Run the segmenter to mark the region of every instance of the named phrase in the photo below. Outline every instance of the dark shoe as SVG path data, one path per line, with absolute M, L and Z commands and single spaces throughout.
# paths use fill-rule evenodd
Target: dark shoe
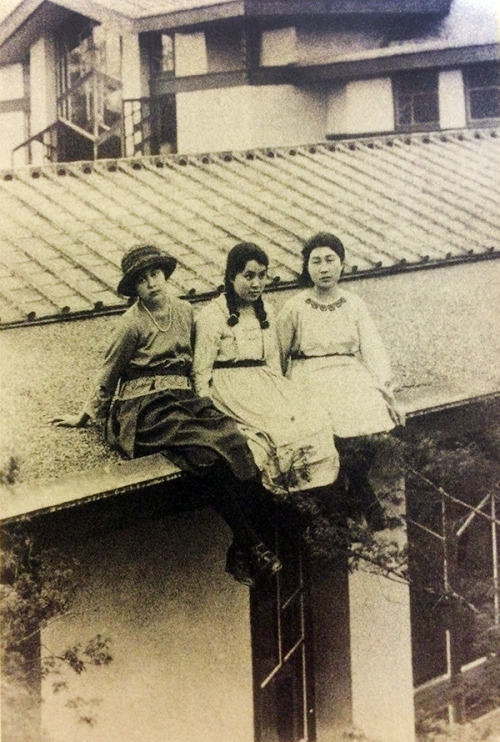
M 250 548 L 250 554 L 254 564 L 259 573 L 269 577 L 274 575 L 282 569 L 282 564 L 276 555 L 274 555 L 262 542 Z
M 226 562 L 225 571 L 233 577 L 238 582 L 248 587 L 254 587 L 255 581 L 253 576 L 251 558 L 249 552 L 236 544 L 232 543 L 229 547 L 226 554 Z

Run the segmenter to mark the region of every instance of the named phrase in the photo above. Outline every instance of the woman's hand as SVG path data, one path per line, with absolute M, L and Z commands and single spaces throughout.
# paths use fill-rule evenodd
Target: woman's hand
M 406 417 L 404 409 L 401 404 L 397 401 L 392 388 L 386 386 L 381 390 L 387 404 L 389 413 L 392 420 L 396 426 L 404 426 L 406 421 Z
M 406 415 L 404 410 L 400 404 L 394 400 L 388 406 L 390 415 L 392 419 L 396 426 L 404 426 L 406 421 Z
M 75 415 L 63 415 L 56 417 L 52 418 L 49 422 L 59 427 L 67 427 L 76 428 L 85 427 L 89 421 L 90 417 L 86 412 L 82 411 Z

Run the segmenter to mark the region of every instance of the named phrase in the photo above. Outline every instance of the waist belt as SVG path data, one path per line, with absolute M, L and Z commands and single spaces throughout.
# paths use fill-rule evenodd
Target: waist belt
M 294 352 L 290 356 L 292 360 L 304 360 L 316 358 L 339 357 L 356 357 L 356 354 L 352 353 L 329 353 L 317 355 L 308 356 L 302 353 L 298 352 Z
M 142 368 L 135 367 L 129 368 L 123 377 L 124 381 L 146 377 L 169 376 L 175 375 L 189 377 L 191 373 L 191 364 L 187 362 L 169 366 L 150 366 Z
M 215 361 L 213 365 L 213 369 L 230 368 L 253 367 L 261 367 L 267 365 L 265 360 L 259 359 L 241 359 L 243 360 L 225 361 Z

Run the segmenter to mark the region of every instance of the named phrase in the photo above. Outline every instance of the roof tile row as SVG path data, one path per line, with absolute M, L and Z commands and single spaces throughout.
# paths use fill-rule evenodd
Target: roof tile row
M 252 240 L 268 250 L 271 261 L 271 279 L 293 283 L 299 274 L 301 242 L 319 229 L 337 232 L 347 248 L 346 275 L 350 276 L 453 259 L 470 259 L 500 249 L 500 143 L 495 129 L 482 131 L 369 138 L 274 149 L 63 164 L 0 173 L 0 308 L 2 325 L 124 306 L 126 301 L 116 293 L 121 255 L 132 244 L 152 239 L 178 259 L 179 265 L 171 280 L 179 294 L 204 295 L 217 291 L 222 282 L 226 252 L 238 240 Z

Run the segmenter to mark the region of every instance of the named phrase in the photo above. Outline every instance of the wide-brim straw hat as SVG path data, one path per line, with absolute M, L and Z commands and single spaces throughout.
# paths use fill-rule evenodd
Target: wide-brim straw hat
M 154 245 L 146 244 L 142 244 L 131 247 L 123 256 L 121 263 L 123 274 L 117 288 L 118 293 L 124 296 L 135 296 L 137 292 L 136 287 L 137 280 L 141 271 L 151 268 L 162 268 L 167 279 L 168 279 L 175 269 L 177 265 L 177 260 L 161 250 Z

